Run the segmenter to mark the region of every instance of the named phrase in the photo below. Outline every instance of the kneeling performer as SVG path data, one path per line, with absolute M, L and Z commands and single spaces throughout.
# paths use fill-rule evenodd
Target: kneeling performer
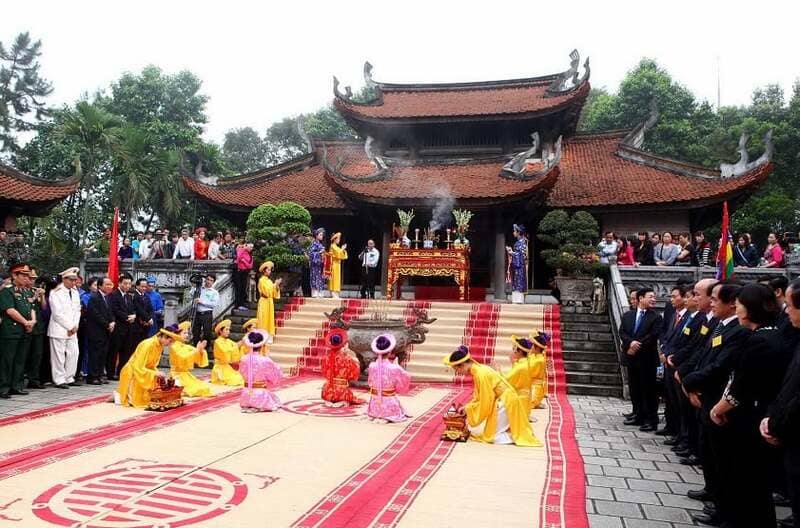
M 471 436 L 477 440 L 485 443 L 508 444 L 514 443 L 519 446 L 539 447 L 543 444 L 535 438 L 528 419 L 529 408 L 518 396 L 513 386 L 491 367 L 473 361 L 466 346 L 462 345 L 444 359 L 443 364 L 452 367 L 457 373 L 473 377 L 474 391 L 472 400 L 458 410 L 466 416 Z
M 278 384 L 283 377 L 280 367 L 266 355 L 268 350 L 267 346 L 272 340 L 270 334 L 262 330 L 253 330 L 244 337 L 243 341 L 250 351 L 242 358 L 239 366 L 239 370 L 247 385 L 242 391 L 240 399 L 240 405 L 242 412 L 251 412 L 274 411 L 282 407 L 279 397 L 268 389 Z
M 407 415 L 396 394 L 406 394 L 410 385 L 410 375 L 398 364 L 396 358 L 393 362 L 387 356 L 396 348 L 396 339 L 392 333 L 377 336 L 372 342 L 371 347 L 377 357 L 368 367 L 368 381 L 371 396 L 368 404 L 367 415 L 373 419 L 382 419 L 388 422 L 401 422 L 407 420 Z

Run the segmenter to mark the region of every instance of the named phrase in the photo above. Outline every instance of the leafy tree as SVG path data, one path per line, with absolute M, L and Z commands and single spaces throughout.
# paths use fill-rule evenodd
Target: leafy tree
M 547 266 L 565 276 L 591 276 L 599 272 L 600 267 L 596 260 L 596 250 L 593 243 L 599 232 L 599 225 L 594 217 L 590 213 L 583 211 L 577 211 L 570 216 L 565 210 L 554 210 L 546 214 L 539 224 L 537 231 L 537 238 L 550 248 L 541 251 Z
M 236 173 L 244 173 L 251 172 L 270 165 L 270 160 L 268 147 L 257 131 L 250 127 L 232 129 L 225 134 L 222 150 L 223 160 L 229 169 Z
M 0 151 L 13 151 L 17 149 L 14 132 L 32 130 L 36 124 L 29 121 L 29 114 L 33 113 L 36 120 L 40 120 L 48 115 L 44 100 L 52 91 L 52 85 L 39 75 L 41 48 L 41 40 L 33 42 L 28 32 L 19 33 L 9 48 L 0 43 Z

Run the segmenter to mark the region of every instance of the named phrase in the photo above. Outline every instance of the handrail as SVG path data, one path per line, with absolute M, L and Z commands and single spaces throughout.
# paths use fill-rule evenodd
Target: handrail
M 619 329 L 621 326 L 623 314 L 629 309 L 628 298 L 628 293 L 622 281 L 618 266 L 613 263 L 610 266 L 610 276 L 606 289 L 607 295 L 608 309 L 611 322 L 611 330 L 614 338 L 614 342 L 620 369 L 620 374 L 622 382 L 623 398 L 630 399 L 627 368 L 624 368 L 625 360 L 625 354 L 621 346 L 621 341 L 619 333 Z

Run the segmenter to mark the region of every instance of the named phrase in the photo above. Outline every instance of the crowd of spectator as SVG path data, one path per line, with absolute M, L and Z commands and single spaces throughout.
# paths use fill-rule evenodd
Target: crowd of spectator
M 687 493 L 690 498 L 700 501 L 692 519 L 702 524 L 732 528 L 776 527 L 776 505 L 791 506 L 794 518 L 800 521 L 800 355 L 797 351 L 800 340 L 800 279 L 790 283 L 784 275 L 769 275 L 751 283 L 709 279 L 674 285 L 664 311 L 656 310 L 656 292 L 646 287 L 631 291 L 630 310 L 623 315 L 619 334 L 627 371 L 633 411 L 625 415 L 625 424 L 663 437 L 682 464 L 701 467 L 705 486 Z M 798 526 L 791 517 L 780 521 L 778 526 Z M 664 426 L 660 430 L 659 407 L 663 399 Z
M 174 259 L 203 260 L 235 260 L 237 247 L 244 244 L 244 236 L 238 237 L 231 231 L 209 234 L 208 229 L 200 227 L 192 232 L 187 228 L 177 231 L 171 231 L 167 228 L 151 231 L 137 232 L 133 238 L 122 236 L 118 242 L 118 259 L 123 260 Z M 107 229 L 98 241 L 84 249 L 88 257 L 108 257 L 110 248 L 111 231 Z
M 693 234 L 679 233 L 676 240 L 672 232 L 656 233 L 640 232 L 634 237 L 619 236 L 609 230 L 597 246 L 600 262 L 607 264 L 613 262 L 621 266 L 715 266 L 716 250 L 701 230 Z M 733 252 L 734 265 L 738 267 L 785 267 L 785 249 L 777 233 L 769 233 L 765 249 L 761 252 L 752 241 L 749 234 L 743 233 L 734 239 Z

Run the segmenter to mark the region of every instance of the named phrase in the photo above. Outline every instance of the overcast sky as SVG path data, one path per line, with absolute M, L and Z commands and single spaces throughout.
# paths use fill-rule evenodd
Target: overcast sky
M 188 68 L 203 80 L 203 92 L 210 97 L 206 138 L 219 142 L 230 128 L 252 126 L 262 133 L 270 123 L 283 117 L 314 110 L 332 100 L 332 74 L 348 85 L 361 86 L 363 61 L 373 62 L 375 80 L 390 82 L 434 82 L 502 79 L 550 74 L 567 69 L 571 49 L 591 58 L 591 85 L 615 90 L 622 77 L 642 57 L 652 57 L 699 97 L 717 103 L 717 56 L 721 65 L 721 104 L 747 104 L 754 87 L 778 81 L 789 95 L 791 85 L 800 75 L 797 34 L 800 6 L 797 1 L 688 1 L 652 2 L 528 0 L 515 2 L 496 0 L 475 3 L 426 0 L 351 2 L 250 2 L 230 0 L 210 2 L 149 1 L 126 2 L 68 1 L 4 2 L 0 23 L 0 40 L 8 44 L 16 33 L 27 30 L 43 43 L 42 74 L 55 84 L 51 104 L 75 101 L 82 93 L 104 88 L 126 71 L 138 71 L 147 64 L 156 64 L 169 73 Z

